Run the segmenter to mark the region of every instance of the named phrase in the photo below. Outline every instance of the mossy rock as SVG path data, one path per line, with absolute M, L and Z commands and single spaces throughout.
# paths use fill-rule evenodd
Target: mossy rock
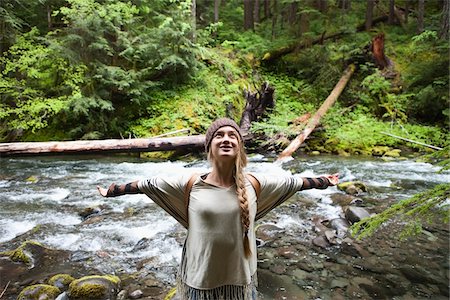
M 375 156 L 382 156 L 391 149 L 387 146 L 376 146 L 372 148 L 372 155 Z
M 362 193 L 362 192 L 366 192 L 368 191 L 367 186 L 363 183 L 359 181 L 351 181 L 347 182 L 343 182 L 338 184 L 337 187 L 339 190 L 343 191 L 348 194 L 352 195 L 356 195 Z
M 25 263 L 31 267 L 34 265 L 34 260 L 32 254 L 32 250 L 31 252 L 29 248 L 36 247 L 45 248 L 43 245 L 37 242 L 33 241 L 27 241 L 22 244 L 22 245 L 15 249 L 10 251 L 1 252 L 0 255 L 8 256 L 12 261 Z
M 77 279 L 71 282 L 69 286 L 68 295 L 70 299 L 95 299 L 97 300 L 116 299 L 119 289 L 121 281 L 117 276 L 109 275 L 95 275 L 91 276 L 88 276 Z
M 39 284 L 35 285 L 29 286 L 22 290 L 19 295 L 17 299 L 18 300 L 54 300 L 61 292 L 57 287 L 50 285 L 42 284 Z
M 401 155 L 400 156 L 401 150 L 399 149 L 391 149 L 393 150 L 386 151 L 383 156 L 392 157 L 400 157 Z
M 49 284 L 58 288 L 62 291 L 64 291 L 68 290 L 70 283 L 76 279 L 71 276 L 72 275 L 66 274 L 58 274 L 50 278 L 48 282 Z

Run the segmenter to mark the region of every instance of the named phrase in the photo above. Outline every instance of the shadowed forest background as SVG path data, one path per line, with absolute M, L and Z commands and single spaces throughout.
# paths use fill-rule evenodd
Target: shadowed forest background
M 338 101 L 322 119 L 320 129 L 314 132 L 306 150 L 327 153 L 371 154 L 374 146 L 404 147 L 405 142 L 380 133 L 386 132 L 440 147 L 448 145 L 449 85 L 448 1 L 361 1 L 339 0 L 289 1 L 255 0 L 250 1 L 216 0 L 177 1 L 173 0 L 100 1 L 88 0 L 2 0 L 0 10 L 0 66 L 0 139 L 4 142 L 149 137 L 189 127 L 191 134 L 204 133 L 211 120 L 225 115 L 239 121 L 245 105 L 244 93 L 260 93 L 260 86 L 266 81 L 274 90 L 275 108 L 258 118 L 251 129 L 260 139 L 258 146 L 278 150 L 299 133 L 298 117 L 314 113 L 333 88 L 349 64 L 355 64 L 356 70 Z M 371 41 L 377 36 L 384 36 L 384 66 L 373 59 Z M 423 146 L 407 143 L 407 147 L 425 150 Z

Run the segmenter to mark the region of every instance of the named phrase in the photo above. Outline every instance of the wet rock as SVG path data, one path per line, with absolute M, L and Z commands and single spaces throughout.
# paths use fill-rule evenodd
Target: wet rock
M 92 276 L 88 276 L 75 280 L 70 284 L 68 292 L 69 298 L 72 300 L 92 299 L 103 300 L 111 299 L 112 300 L 117 298 L 117 294 L 119 290 L 120 280 L 117 276 L 105 275 L 103 276 L 96 275 Z
M 51 285 L 41 284 L 36 284 L 38 285 L 34 285 L 27 287 L 21 291 L 17 299 L 18 300 L 32 300 L 36 299 L 43 300 L 52 300 L 56 298 L 61 292 L 57 287 Z
M 66 292 L 61 293 L 60 296 L 59 294 L 55 300 L 70 300 Z
M 359 199 L 352 195 L 341 193 L 334 193 L 336 194 L 332 194 L 330 197 L 334 204 L 338 205 L 342 207 L 349 206 L 355 199 Z
M 334 280 L 333 278 L 330 284 L 330 288 L 343 288 L 349 285 L 349 281 L 347 279 L 343 278 L 335 278 Z
M 348 194 L 353 195 L 357 195 L 368 191 L 367 186 L 363 183 L 359 181 L 352 181 L 350 182 L 344 182 L 337 185 L 337 188 L 342 191 L 343 191 Z
M 353 224 L 357 222 L 365 218 L 371 217 L 368 211 L 361 207 L 351 206 L 345 210 L 345 215 L 346 219 L 351 223 L 349 224 Z
M 330 247 L 331 245 L 328 241 L 324 236 L 319 236 L 315 238 L 314 238 L 312 242 L 313 244 L 314 245 L 321 248 L 325 248 L 323 249 Z
M 78 215 L 84 219 L 82 220 L 85 220 L 91 217 L 100 215 L 105 208 L 104 206 L 97 206 L 95 207 L 88 207 L 78 212 Z
M 270 271 L 271 271 L 276 274 L 285 274 L 286 272 L 286 267 L 282 265 L 277 264 L 275 265 L 274 265 L 270 267 Z
M 284 233 L 284 229 L 271 224 L 263 224 L 259 226 L 258 225 L 256 232 L 257 237 L 266 243 L 273 241 L 280 237 Z
M 49 279 L 48 283 L 58 288 L 62 291 L 67 291 L 71 282 L 75 280 L 71 275 L 67 274 L 57 274 Z
M 142 291 L 138 289 L 139 290 L 136 290 L 130 293 L 129 296 L 132 299 L 138 299 L 142 297 L 143 296 L 143 292 Z
M 436 283 L 436 280 L 430 276 L 430 275 L 425 269 L 418 267 L 408 265 L 406 266 L 401 266 L 399 269 L 403 275 L 411 281 L 415 283 L 428 283 L 426 282 L 432 283 Z
M 280 248 L 279 247 L 278 252 L 277 250 L 279 256 L 282 256 L 289 259 L 296 258 L 298 257 L 298 253 L 296 248 L 292 246 L 284 246 Z
M 345 238 L 341 244 L 341 253 L 347 254 L 352 256 L 355 257 L 369 257 L 371 254 L 360 245 L 358 244 L 354 241 L 349 238 Z
M 342 218 L 337 218 L 330 220 L 328 226 L 336 230 L 336 232 L 337 236 L 341 238 L 347 235 L 350 225 L 346 219 Z

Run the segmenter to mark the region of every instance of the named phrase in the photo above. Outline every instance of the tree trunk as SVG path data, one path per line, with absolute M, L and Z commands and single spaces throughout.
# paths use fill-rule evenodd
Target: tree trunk
M 274 1 L 273 4 L 272 24 L 271 29 L 272 32 L 271 33 L 272 40 L 274 40 L 276 35 L 275 30 L 276 32 L 276 27 L 278 14 L 278 10 L 277 1 Z
M 424 4 L 425 6 L 424 0 L 419 0 L 418 5 L 418 9 L 417 26 L 417 34 L 419 34 L 423 32 L 424 30 Z
M 259 24 L 260 22 L 260 0 L 254 0 L 254 23 Z
M 63 154 L 81 154 L 104 153 L 135 152 L 169 151 L 170 150 L 202 148 L 204 145 L 205 135 L 197 135 L 195 136 L 185 136 L 164 138 L 136 139 L 120 139 L 75 141 L 53 142 L 29 142 L 7 143 L 0 143 L 0 156 L 46 155 Z
M 270 0 L 264 0 L 264 18 L 267 19 L 271 16 L 270 4 Z
M 192 41 L 195 42 L 196 40 L 196 0 L 192 0 L 191 7 L 191 31 L 192 29 L 191 35 Z
M 406 1 L 405 6 L 405 24 L 408 24 L 409 8 L 409 1 Z
M 253 6 L 254 0 L 244 0 L 244 30 L 254 30 L 254 21 L 253 17 L 254 13 L 254 4 Z
M 372 53 L 374 61 L 377 67 L 381 70 L 391 65 L 390 61 L 386 56 L 384 52 L 384 42 L 385 38 L 384 33 L 380 33 L 372 39 L 371 48 Z
M 261 90 L 252 93 L 248 90 L 244 90 L 244 95 L 246 99 L 246 105 L 242 114 L 240 125 L 242 132 L 246 135 L 251 127 L 251 123 L 259 119 L 268 111 L 272 109 L 275 105 L 274 98 L 273 99 L 274 89 L 269 86 L 268 82 L 264 82 L 261 86 Z
M 372 28 L 373 13 L 374 5 L 374 0 L 367 0 L 366 14 L 365 25 L 365 30 L 368 31 Z
M 351 0 L 338 0 L 338 4 L 337 2 L 338 8 L 339 8 L 345 11 L 350 10 L 351 8 Z
M 279 156 L 276 161 L 282 161 L 287 158 L 292 156 L 292 154 L 296 151 L 315 128 L 320 122 L 321 117 L 325 115 L 328 110 L 336 101 L 344 89 L 351 77 L 355 70 L 355 67 L 352 63 L 345 71 L 343 75 L 330 94 L 321 106 L 309 121 L 305 128 L 289 145 Z
M 395 0 L 389 0 L 389 11 L 388 24 L 393 25 L 395 22 Z
M 221 0 L 215 0 L 214 3 L 214 23 L 220 22 L 219 21 L 219 9 Z
M 449 16 L 450 4 L 450 0 L 444 0 L 443 5 L 441 20 L 439 35 L 440 39 L 447 40 L 449 39 Z

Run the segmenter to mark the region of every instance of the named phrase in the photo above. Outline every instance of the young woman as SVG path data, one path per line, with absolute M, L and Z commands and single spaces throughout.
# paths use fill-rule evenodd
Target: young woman
M 304 178 L 292 176 L 280 178 L 265 176 L 261 174 L 247 174 L 243 171 L 247 163 L 242 136 L 238 125 L 232 119 L 222 118 L 212 123 L 206 132 L 205 147 L 213 169 L 208 173 L 196 175 L 192 177 L 166 178 L 156 177 L 121 185 L 112 184 L 108 189 L 97 187 L 103 197 L 113 197 L 125 194 L 144 193 L 182 224 L 188 231 L 183 250 L 178 276 L 177 293 L 183 299 L 194 300 L 207 299 L 257 299 L 256 289 L 257 283 L 256 273 L 257 267 L 256 244 L 254 229 L 254 222 L 291 197 L 297 191 L 314 188 L 323 189 L 338 183 L 338 174 L 312 178 Z

